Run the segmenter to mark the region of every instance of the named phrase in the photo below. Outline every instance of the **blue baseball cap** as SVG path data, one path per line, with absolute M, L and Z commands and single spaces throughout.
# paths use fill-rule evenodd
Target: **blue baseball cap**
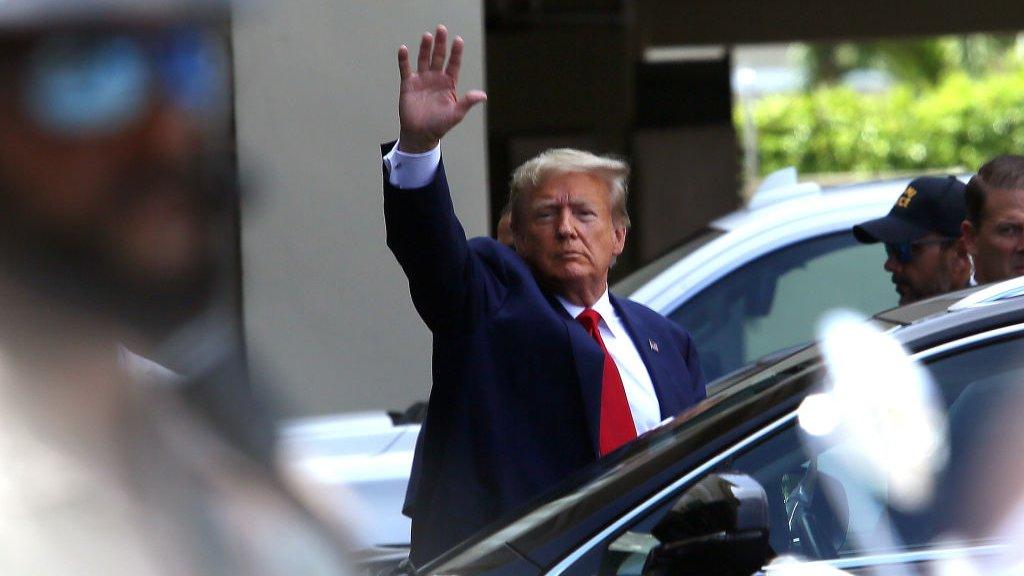
M 914 179 L 901 194 L 887 215 L 852 227 L 854 235 L 860 243 L 895 243 L 913 241 L 932 233 L 951 238 L 960 237 L 962 222 L 966 218 L 965 184 L 954 176 L 939 177 L 927 176 Z

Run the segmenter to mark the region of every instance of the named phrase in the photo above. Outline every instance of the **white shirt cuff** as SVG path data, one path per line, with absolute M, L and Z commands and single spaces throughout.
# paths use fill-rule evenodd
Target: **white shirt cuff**
M 406 153 L 399 150 L 397 141 L 390 152 L 384 156 L 384 161 L 389 173 L 389 181 L 392 186 L 401 189 L 412 189 L 424 187 L 433 180 L 441 159 L 440 145 L 425 153 Z

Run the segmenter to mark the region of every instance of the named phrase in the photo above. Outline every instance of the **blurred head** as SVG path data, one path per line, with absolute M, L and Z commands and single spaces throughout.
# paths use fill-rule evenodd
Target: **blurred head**
M 1007 155 L 998 157 L 986 163 L 968 183 L 966 192 L 967 216 L 962 226 L 966 248 L 974 260 L 976 278 L 979 283 L 987 283 L 1024 275 L 1024 156 Z
M 955 176 L 940 177 L 921 177 L 913 180 L 900 195 L 887 215 L 855 226 L 852 232 L 861 243 L 884 243 L 887 255 L 883 268 L 891 274 L 901 305 L 966 287 L 970 279 L 971 266 L 960 238 L 960 225 L 965 215 L 964 186 Z
M 584 287 L 600 290 L 607 282 L 608 271 L 623 248 L 630 221 L 626 209 L 627 165 L 619 160 L 570 149 L 551 149 L 518 167 L 512 176 L 510 199 L 510 222 L 516 250 L 527 262 L 541 283 L 557 294 L 564 295 Z
M 213 286 L 232 185 L 228 139 L 229 68 L 222 30 L 212 2 L 157 0 L 78 0 L 74 2 L 35 0 L 31 3 L 0 3 L 0 245 L 4 265 L 31 288 L 72 303 L 114 314 L 143 326 L 177 321 L 203 306 Z M 9 6 L 31 4 L 31 9 Z

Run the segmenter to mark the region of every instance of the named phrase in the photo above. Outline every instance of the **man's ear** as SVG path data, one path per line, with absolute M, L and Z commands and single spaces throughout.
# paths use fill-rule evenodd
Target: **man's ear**
M 613 248 L 613 254 L 616 256 L 621 255 L 624 249 L 626 239 L 628 230 L 625 226 L 620 226 L 616 225 L 613 229 L 613 239 L 614 243 Z
M 966 283 L 971 276 L 972 268 L 970 257 L 967 251 L 963 236 L 960 236 L 949 249 L 948 256 L 950 258 L 949 267 L 955 282 L 958 284 Z
M 977 248 L 976 244 L 977 236 L 977 229 L 970 221 L 965 219 L 961 224 L 961 242 L 966 253 L 973 255 L 977 254 Z

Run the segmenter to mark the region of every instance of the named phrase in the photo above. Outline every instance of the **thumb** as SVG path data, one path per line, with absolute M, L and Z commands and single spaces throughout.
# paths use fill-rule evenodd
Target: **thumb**
M 457 105 L 460 115 L 465 115 L 475 105 L 487 100 L 487 96 L 485 92 L 478 90 L 473 90 L 466 93 L 462 98 L 458 100 Z

